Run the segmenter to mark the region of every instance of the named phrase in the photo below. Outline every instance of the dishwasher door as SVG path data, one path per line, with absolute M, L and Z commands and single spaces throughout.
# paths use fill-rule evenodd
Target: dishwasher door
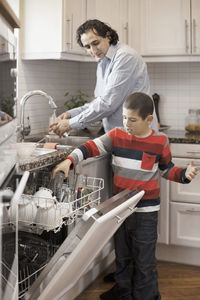
M 64 295 L 64 299 L 71 299 L 66 297 L 67 292 L 74 287 L 77 282 L 86 272 L 89 266 L 105 245 L 113 235 L 125 219 L 134 212 L 135 207 L 144 194 L 144 191 L 136 192 L 126 190 L 100 204 L 97 208 L 93 208 L 87 212 L 85 214 L 62 244 L 50 261 L 25 295 L 25 299 L 38 300 L 61 299 Z

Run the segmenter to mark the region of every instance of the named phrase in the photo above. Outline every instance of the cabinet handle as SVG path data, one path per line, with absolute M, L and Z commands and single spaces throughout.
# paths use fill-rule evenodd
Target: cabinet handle
M 66 20 L 67 24 L 67 30 L 68 28 L 66 35 L 67 33 L 67 37 L 66 42 L 68 50 L 71 50 L 73 45 L 72 44 L 72 38 L 73 22 L 73 14 L 70 20 L 70 18 Z
M 128 44 L 128 22 L 126 22 L 126 24 L 124 26 L 125 35 L 126 39 L 125 43 Z
M 185 210 L 185 212 L 192 213 L 200 213 L 200 210 L 196 210 L 188 209 L 189 210 Z
M 197 48 L 196 45 L 196 30 L 197 24 L 196 26 L 196 21 L 194 18 L 192 22 L 193 28 L 192 27 L 193 31 L 193 53 L 196 53 Z
M 68 50 L 70 49 L 71 37 L 70 39 L 71 33 L 70 35 L 71 29 L 71 20 L 69 19 L 66 20 L 67 24 L 66 37 L 66 43 Z
M 189 51 L 188 36 L 188 31 L 189 25 L 187 20 L 185 20 L 185 52 L 188 53 Z

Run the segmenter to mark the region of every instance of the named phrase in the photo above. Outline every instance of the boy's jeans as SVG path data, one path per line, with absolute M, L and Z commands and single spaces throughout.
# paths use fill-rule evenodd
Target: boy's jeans
M 161 299 L 158 289 L 158 276 L 156 266 L 156 260 L 155 255 L 157 236 L 157 230 L 158 212 L 145 212 L 147 213 L 136 212 L 127 218 L 114 235 L 116 258 L 116 271 L 115 276 L 117 293 L 121 300 L 127 300 L 131 299 L 136 300 L 157 300 Z

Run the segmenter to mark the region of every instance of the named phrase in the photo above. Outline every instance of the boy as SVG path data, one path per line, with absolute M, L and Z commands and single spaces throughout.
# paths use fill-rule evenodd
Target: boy
M 162 133 L 157 133 L 152 129 L 149 126 L 153 118 L 153 103 L 151 98 L 147 95 L 143 93 L 134 93 L 125 100 L 123 107 L 123 120 L 124 128 L 115 128 L 99 138 L 87 142 L 75 149 L 65 161 L 56 166 L 52 174 L 54 177 L 56 172 L 63 171 L 67 178 L 69 168 L 76 165 L 82 160 L 92 156 L 96 156 L 107 152 L 112 153 L 112 163 L 114 175 L 114 195 L 127 188 L 131 190 L 138 188 L 145 191 L 145 194 L 138 204 L 136 212 L 127 218 L 115 234 L 114 238 L 116 258 L 115 286 L 110 290 L 101 295 L 100 298 L 104 300 L 152 300 L 161 299 L 158 288 L 158 278 L 155 254 L 157 238 L 157 222 L 160 205 L 158 177 L 158 167 L 163 177 L 170 180 L 182 183 L 189 183 L 196 175 L 198 170 L 192 163 L 185 169 L 175 166 L 171 160 L 171 156 L 169 144 L 167 136 Z

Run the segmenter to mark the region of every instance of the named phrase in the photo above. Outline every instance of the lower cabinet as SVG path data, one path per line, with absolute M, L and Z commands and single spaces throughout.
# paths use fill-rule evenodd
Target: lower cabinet
M 200 247 L 200 204 L 183 203 L 179 203 L 173 202 L 170 205 L 170 217 L 171 215 L 170 224 L 170 243 L 176 245 L 186 246 L 193 247 Z
M 169 190 L 169 181 L 160 176 L 159 175 L 160 194 L 160 207 L 158 223 L 158 243 L 167 244 L 169 244 L 169 195 L 170 197 Z

